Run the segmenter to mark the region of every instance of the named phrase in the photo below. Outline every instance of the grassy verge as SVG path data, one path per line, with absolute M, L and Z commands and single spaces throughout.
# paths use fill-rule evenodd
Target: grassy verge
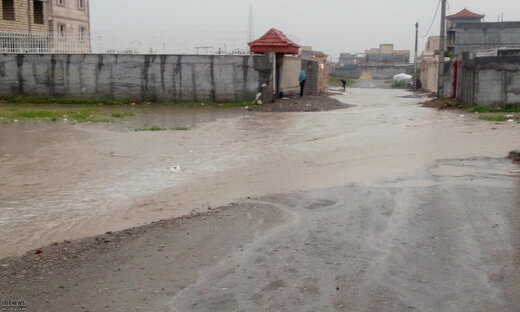
M 351 87 L 354 84 L 355 80 L 351 79 L 346 79 L 342 77 L 333 75 L 330 75 L 329 78 L 329 86 L 334 87 L 343 87 L 341 80 L 341 79 L 345 79 L 347 82 L 347 87 Z
M 486 113 L 520 113 L 520 104 L 510 104 L 512 105 L 507 105 L 503 107 L 495 107 L 479 106 L 469 107 L 468 110 L 473 112 Z
M 408 87 L 408 83 L 405 81 L 393 81 L 391 86 L 393 87 L 391 88 L 406 88 Z
M 508 118 L 502 115 L 480 115 L 479 118 L 481 120 L 483 120 L 495 122 L 505 122 L 509 119 Z
M 0 118 L 10 121 L 14 121 L 31 119 L 48 120 L 52 121 L 63 120 L 74 122 L 112 122 L 114 118 L 121 118 L 133 116 L 133 113 L 121 112 L 115 113 L 105 112 L 95 109 L 65 110 L 21 110 L 10 108 L 11 109 L 4 110 L 0 109 Z
M 185 131 L 190 130 L 186 127 L 181 127 L 169 128 L 165 128 L 158 126 L 150 126 L 152 127 L 134 129 L 136 132 L 149 131 L 166 131 L 170 130 L 179 131 Z
M 1 101 L 12 104 L 67 104 L 90 105 L 120 105 L 129 104 L 133 101 L 126 99 L 111 99 L 93 98 L 71 97 L 51 97 L 29 96 L 13 96 L 11 97 L 1 97 L 0 100 Z
M 49 97 L 27 96 L 15 96 L 13 97 L 0 97 L 0 102 L 12 104 L 48 104 L 71 105 L 107 105 L 150 104 L 153 102 L 145 102 L 126 99 L 113 99 L 70 97 Z M 251 100 L 252 101 L 215 103 L 216 102 L 163 102 L 155 103 L 153 104 L 166 105 L 174 105 L 192 107 L 202 107 L 206 106 L 213 107 L 243 107 L 255 105 L 255 101 Z M 113 117 L 117 119 L 121 117 Z

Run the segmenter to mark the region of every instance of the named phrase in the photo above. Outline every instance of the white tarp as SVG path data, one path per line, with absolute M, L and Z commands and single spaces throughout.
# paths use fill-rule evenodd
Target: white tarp
M 413 78 L 411 77 L 413 76 L 403 73 L 396 75 L 393 77 L 393 81 L 398 81 L 396 82 L 405 81 L 409 81 Z

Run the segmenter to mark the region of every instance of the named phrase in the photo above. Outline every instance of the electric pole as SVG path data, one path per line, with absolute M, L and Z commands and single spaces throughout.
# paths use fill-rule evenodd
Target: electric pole
M 418 21 L 415 25 L 416 29 L 415 38 L 415 47 L 414 66 L 414 91 L 417 91 L 417 84 L 419 80 L 417 76 L 418 76 L 418 52 L 418 37 L 419 29 L 419 25 Z
M 440 40 L 439 59 L 438 82 L 438 91 L 437 98 L 443 98 L 444 94 L 443 75 L 444 77 L 444 63 L 446 47 L 446 4 L 447 0 L 442 0 L 441 13 L 441 21 Z
M 249 17 L 248 34 L 248 38 L 249 42 L 253 41 L 254 40 L 253 35 L 254 30 L 253 27 L 253 8 L 254 7 L 250 6 L 249 11 Z

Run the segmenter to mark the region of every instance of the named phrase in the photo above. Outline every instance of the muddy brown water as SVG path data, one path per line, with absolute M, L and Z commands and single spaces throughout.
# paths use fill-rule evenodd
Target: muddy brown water
M 193 109 L 160 106 L 128 107 L 136 116 L 107 124 L 25 121 L 0 125 L 0 257 L 17 255 L 46 244 L 122 229 L 160 219 L 182 215 L 193 210 L 222 205 L 240 198 L 343 185 L 347 183 L 391 179 L 402 174 L 421 170 L 427 164 L 438 159 L 453 159 L 479 156 L 502 157 L 520 144 L 520 124 L 496 124 L 480 121 L 470 114 L 460 118 L 459 114 L 420 107 L 417 99 L 401 98 L 409 93 L 401 90 L 350 89 L 348 95 L 338 96 L 339 100 L 356 106 L 350 109 L 316 113 L 269 113 L 230 109 L 201 108 Z M 135 132 L 134 129 L 148 126 L 173 127 L 189 127 L 188 131 Z M 170 166 L 181 166 L 181 172 L 171 173 Z

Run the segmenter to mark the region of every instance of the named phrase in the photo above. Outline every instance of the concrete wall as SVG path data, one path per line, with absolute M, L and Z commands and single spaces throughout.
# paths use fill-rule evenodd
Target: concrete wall
M 301 58 L 293 56 L 289 56 L 285 55 L 283 58 L 282 72 L 281 74 L 280 91 L 285 95 L 293 95 L 299 93 L 299 75 L 301 71 L 302 67 L 302 62 Z
M 422 89 L 426 90 L 430 92 L 437 92 L 438 88 L 438 68 L 439 70 L 438 61 L 438 56 L 436 57 L 431 57 L 425 58 L 423 57 L 422 61 L 419 66 L 420 66 L 420 75 L 421 79 Z
M 342 67 L 337 67 L 334 72 L 335 75 L 346 78 L 353 79 L 358 79 L 362 76 L 370 76 L 371 79 L 382 80 L 392 79 L 396 75 L 402 73 L 413 75 L 414 66 L 405 64 L 406 65 L 397 65 L 371 64 L 362 64 L 358 65 L 350 65 Z
M 268 97 L 263 97 L 264 102 L 269 101 L 272 94 L 273 55 L 219 56 L 171 55 L 68 55 L 0 54 L 0 96 L 26 95 L 31 96 L 62 96 L 85 97 L 119 98 L 154 101 L 190 102 L 195 101 L 235 102 L 254 99 L 261 86 Z
M 347 65 L 343 66 L 338 66 L 334 69 L 333 73 L 334 75 L 349 79 L 359 79 L 361 75 L 361 70 L 358 65 Z
M 502 57 L 493 57 L 477 58 L 463 61 L 460 79 L 460 83 L 459 98 L 464 102 L 471 105 L 494 106 L 502 106 L 510 104 L 520 104 L 520 57 L 516 56 L 504 56 Z
M 498 22 L 496 23 L 457 23 L 455 27 L 455 40 L 454 44 L 455 48 L 455 54 L 460 56 L 464 52 L 469 52 L 474 54 L 475 51 L 480 50 L 493 49 L 506 47 L 520 47 L 520 22 Z
M 306 72 L 306 83 L 304 91 L 304 95 L 319 95 L 320 75 L 319 63 L 315 61 L 307 60 L 302 60 L 302 67 Z

